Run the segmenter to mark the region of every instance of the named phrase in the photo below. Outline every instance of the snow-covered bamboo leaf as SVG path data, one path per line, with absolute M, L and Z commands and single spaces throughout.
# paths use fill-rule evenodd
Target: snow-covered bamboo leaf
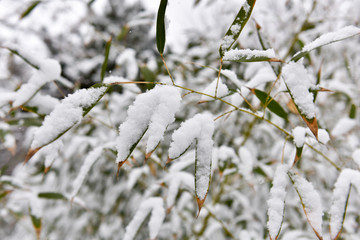
M 180 187 L 184 186 L 184 187 L 189 189 L 191 190 L 195 189 L 194 184 L 194 177 L 192 174 L 185 172 L 174 172 L 170 174 L 169 174 L 165 180 L 165 182 L 168 182 L 168 195 L 166 199 L 166 205 L 169 211 L 173 205 L 174 205 L 176 197 L 179 191 Z
M 161 0 L 160 3 L 157 15 L 156 35 L 157 48 L 160 54 L 162 55 L 164 50 L 166 38 L 165 19 L 165 14 L 168 0 Z
M 228 52 L 234 43 L 235 43 L 250 17 L 255 4 L 256 0 L 246 0 L 243 5 L 240 9 L 238 13 L 230 27 L 227 31 L 223 39 L 222 39 L 219 51 L 221 58 L 222 58 L 227 50 Z
M 110 36 L 110 39 L 106 42 L 105 46 L 105 50 L 104 59 L 101 70 L 101 82 L 103 82 L 107 68 L 109 55 L 112 42 L 112 38 Z
M 275 100 L 265 92 L 254 88 L 251 89 L 251 91 L 261 102 L 263 106 L 266 106 L 269 110 L 287 121 L 288 121 L 288 115 L 278 102 Z
M 122 240 L 131 240 L 135 238 L 136 234 L 144 221 L 150 213 L 152 213 L 148 224 L 149 230 L 150 239 L 155 239 L 158 234 L 162 224 L 165 218 L 165 211 L 163 199 L 158 197 L 153 197 L 148 199 L 141 203 L 135 215 L 131 221 L 126 228 L 126 232 Z
M 322 216 L 323 214 L 321 200 L 320 196 L 316 190 L 314 189 L 313 185 L 304 178 L 295 173 L 294 171 L 290 170 L 288 174 L 292 182 L 295 189 L 298 194 L 305 214 L 307 219 L 318 239 L 322 240 Z
M 315 105 L 313 101 L 313 95 L 309 90 L 314 87 L 309 78 L 306 70 L 301 62 L 291 62 L 285 66 L 282 71 L 283 76 L 286 86 L 295 105 L 298 111 L 309 128 L 317 139 L 318 136 L 318 128 L 315 111 Z
M 348 26 L 333 32 L 327 33 L 314 40 L 314 41 L 305 45 L 302 50 L 297 53 L 292 57 L 291 61 L 297 61 L 303 57 L 311 51 L 318 48 L 332 43 L 346 39 L 354 36 L 360 34 L 360 28 L 353 26 Z
M 63 99 L 60 104 L 56 105 L 54 109 L 45 119 L 42 125 L 35 133 L 33 141 L 31 147 L 26 156 L 25 163 L 37 152 L 43 147 L 53 142 L 58 139 L 75 125 L 80 122 L 85 115 L 91 110 L 104 95 L 109 88 L 109 87 L 103 84 L 96 84 L 92 87 L 87 89 L 83 89 L 79 90 Z
M 119 136 L 117 140 L 117 149 L 118 153 L 116 162 L 121 165 L 127 160 L 145 133 L 146 131 L 149 136 L 146 148 L 146 154 L 153 152 L 163 138 L 164 133 L 168 125 L 172 123 L 175 119 L 175 114 L 180 107 L 181 97 L 179 92 L 176 88 L 169 86 L 157 86 L 144 94 L 138 95 L 132 106 L 129 107 L 128 112 L 128 116 L 126 120 L 119 128 Z
M 286 191 L 287 186 L 289 181 L 288 177 L 287 172 L 289 168 L 287 165 L 280 165 L 276 169 L 270 192 L 270 198 L 267 202 L 268 206 L 268 212 L 267 210 L 268 218 L 267 227 L 268 227 L 270 238 L 272 240 L 276 240 L 280 234 L 282 223 L 284 218 Z
M 264 50 L 260 50 L 240 49 L 232 49 L 230 50 L 225 52 L 223 59 L 224 61 L 241 62 L 257 62 L 261 61 L 276 62 L 282 62 L 282 60 L 277 58 L 276 59 L 275 53 L 273 49 Z
M 97 147 L 89 153 L 87 157 L 86 157 L 77 177 L 76 178 L 73 182 L 72 189 L 73 189 L 70 198 L 71 199 L 73 200 L 75 196 L 76 196 L 85 180 L 86 177 L 91 168 L 94 164 L 100 157 L 102 153 L 105 148 L 113 148 L 115 147 L 115 143 L 111 142 L 98 147 Z
M 40 1 L 33 1 L 35 2 L 31 2 L 31 3 L 27 9 L 21 14 L 20 19 L 22 19 L 29 15 L 39 4 L 40 3 L 42 2 Z
M 303 148 L 305 141 L 305 139 L 306 129 L 302 127 L 297 126 L 299 127 L 294 128 L 292 131 L 294 143 L 296 147 L 296 153 L 295 158 L 293 163 L 293 167 L 295 165 L 300 158 L 302 154 Z
M 172 136 L 172 142 L 169 151 L 169 159 L 175 159 L 182 155 L 192 144 L 194 141 L 196 144 L 195 169 L 195 191 L 200 212 L 202 206 L 206 198 L 210 183 L 211 177 L 211 162 L 213 141 L 212 136 L 214 129 L 214 123 L 210 114 L 203 113 L 205 114 L 197 114 L 192 118 L 182 123 L 179 129 L 174 132 Z
M 40 192 L 42 193 L 38 193 L 38 197 L 41 198 L 51 199 L 56 200 L 64 200 L 68 199 L 61 193 L 55 192 Z
M 330 235 L 332 240 L 336 240 L 340 235 L 343 225 L 345 218 L 347 206 L 351 188 L 351 186 L 355 186 L 359 193 L 360 189 L 360 172 L 355 170 L 349 169 L 344 169 L 340 174 L 335 184 L 335 187 L 333 191 L 332 204 L 330 210 Z

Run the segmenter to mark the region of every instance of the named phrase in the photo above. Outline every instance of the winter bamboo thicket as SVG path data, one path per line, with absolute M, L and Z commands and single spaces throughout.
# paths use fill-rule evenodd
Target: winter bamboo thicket
M 0 169 L 0 238 L 19 239 L 26 235 L 29 239 L 113 239 L 211 239 L 357 239 L 359 226 L 360 146 L 359 106 L 360 52 L 358 19 L 360 3 L 354 0 L 347 2 L 335 0 L 328 4 L 313 0 L 270 1 L 236 0 L 160 1 L 155 10 L 147 1 L 95 0 L 88 3 L 60 3 L 52 1 L 37 1 L 25 7 L 18 2 L 7 2 L 7 11 L 0 2 L 0 60 L 0 156 L 15 155 L 9 159 L 23 158 L 28 150 L 25 162 L 8 171 Z

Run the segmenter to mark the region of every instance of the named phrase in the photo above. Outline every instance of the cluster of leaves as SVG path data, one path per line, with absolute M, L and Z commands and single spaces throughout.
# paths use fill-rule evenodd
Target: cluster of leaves
M 340 235 L 348 239 L 357 239 L 360 222 L 357 209 L 360 203 L 359 197 L 349 198 L 352 186 L 360 190 L 359 99 L 359 71 L 355 68 L 360 62 L 359 28 L 353 26 L 359 10 L 336 0 L 338 23 L 329 17 L 329 7 L 314 0 L 273 1 L 263 2 L 253 0 L 237 1 L 195 1 L 195 15 L 200 19 L 206 15 L 207 23 L 193 24 L 183 51 L 175 50 L 179 42 L 167 43 L 165 26 L 168 0 L 160 0 L 156 22 L 140 7 L 136 18 L 122 21 L 122 29 L 111 27 L 117 16 L 126 13 L 121 4 L 135 8 L 124 1 L 105 1 L 104 12 L 96 13 L 92 5 L 102 1 L 90 1 L 88 5 L 89 23 L 76 23 L 84 28 L 91 28 L 100 35 L 107 34 L 101 50 L 102 57 L 82 66 L 75 64 L 76 52 L 69 56 L 62 55 L 62 44 L 52 42 L 49 47 L 51 55 L 35 57 L 20 45 L 4 44 L 1 59 L 17 57 L 16 61 L 23 62 L 34 69 L 30 76 L 16 75 L 14 80 L 29 77 L 29 81 L 19 86 L 0 84 L 1 143 L 11 152 L 15 152 L 15 128 L 25 126 L 23 147 L 29 149 L 23 166 L 19 164 L 9 176 L 1 170 L 0 187 L 4 234 L 14 239 L 24 236 L 60 239 L 87 237 L 105 239 L 121 236 L 125 239 L 164 239 L 296 239 L 338 239 Z M 149 18 L 156 26 L 156 40 L 149 51 L 141 46 L 148 46 L 149 40 L 143 28 L 138 31 L 146 37 L 140 37 L 137 44 L 124 41 L 139 25 L 147 29 Z M 85 68 L 98 83 L 90 87 L 74 82 L 67 72 L 79 72 Z M 22 22 L 38 12 L 44 12 L 53 3 L 36 1 L 21 11 Z M 70 93 L 60 101 L 51 96 L 54 92 L 46 87 L 55 79 Z M 77 54 L 97 55 L 87 49 Z M 72 39 L 65 30 L 64 39 Z M 14 28 L 17 34 L 23 28 Z M 107 77 L 108 70 L 115 70 Z M 214 31 L 203 30 L 216 27 Z M 62 74 L 57 70 L 61 64 Z M 239 7 L 237 14 L 232 10 Z

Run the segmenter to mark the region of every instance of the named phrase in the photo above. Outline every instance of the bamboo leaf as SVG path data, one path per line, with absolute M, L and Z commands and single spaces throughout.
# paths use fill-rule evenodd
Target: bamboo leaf
M 32 156 L 42 148 L 47 145 L 57 140 L 74 126 L 81 121 L 84 116 L 92 109 L 105 94 L 109 89 L 111 87 L 104 84 L 97 84 L 87 89 L 81 89 L 62 100 L 62 102 L 56 106 L 49 116 L 46 117 L 42 125 L 35 133 L 34 139 L 25 159 L 24 163 L 31 159 Z
M 225 52 L 223 59 L 224 61 L 241 62 L 258 62 L 262 61 L 275 62 L 284 62 L 280 59 L 276 58 L 275 53 L 273 49 L 261 50 L 240 49 L 232 49 L 230 50 Z
M 32 2 L 28 8 L 21 14 L 20 19 L 22 19 L 29 15 L 39 4 L 42 1 L 35 1 L 33 2 Z
M 311 51 L 318 48 L 332 43 L 346 39 L 357 35 L 360 34 L 360 28 L 358 28 L 354 26 L 348 26 L 336 31 L 328 33 L 327 33 L 314 40 L 314 41 L 310 43 L 305 45 L 302 50 L 298 52 L 292 57 L 291 61 L 297 61 L 303 57 Z
M 159 7 L 157 16 L 156 35 L 157 48 L 160 54 L 161 55 L 162 55 L 164 50 L 166 38 L 165 27 L 165 13 L 167 5 L 168 0 L 161 0 Z
M 107 68 L 109 55 L 112 42 L 112 37 L 110 37 L 110 39 L 106 42 L 105 47 L 104 61 L 103 62 L 101 72 L 101 82 L 103 82 Z
M 359 192 L 360 188 L 360 172 L 352 169 L 344 169 L 340 174 L 335 184 L 335 187 L 333 191 L 332 202 L 330 209 L 330 234 L 331 240 L 335 240 L 338 239 L 341 233 L 346 215 L 347 206 L 352 186 L 356 187 Z
M 278 102 L 276 101 L 270 96 L 267 93 L 257 89 L 253 88 L 252 87 L 251 91 L 261 102 L 263 106 L 267 107 L 270 111 L 274 113 L 280 117 L 288 121 L 288 115 Z
M 30 213 L 31 220 L 37 237 L 37 239 L 40 239 L 40 237 L 42 226 L 42 219 L 35 216 L 31 214 Z
M 288 174 L 299 197 L 305 214 L 308 221 L 313 230 L 317 237 L 321 240 L 323 239 L 322 234 L 322 217 L 323 213 L 322 208 L 320 196 L 316 190 L 314 189 L 313 185 L 304 178 L 295 173 L 294 171 L 290 170 Z
M 351 106 L 349 116 L 350 119 L 355 119 L 356 117 L 357 108 L 355 104 L 351 104 Z
M 293 165 L 294 166 L 298 161 L 301 157 L 303 149 L 303 145 L 302 147 L 296 147 L 296 153 Z
M 221 58 L 222 58 L 227 50 L 228 52 L 234 43 L 235 43 L 250 17 L 255 4 L 256 0 L 246 0 L 242 7 L 240 9 L 238 13 L 230 27 L 227 31 L 222 41 L 220 46 L 219 51 Z
M 43 198 L 57 200 L 64 200 L 68 199 L 62 194 L 57 192 L 42 192 L 38 194 L 38 195 L 39 198 Z

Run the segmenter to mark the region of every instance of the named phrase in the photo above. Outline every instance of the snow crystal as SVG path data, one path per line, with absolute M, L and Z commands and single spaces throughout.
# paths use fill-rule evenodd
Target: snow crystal
M 138 230 L 145 219 L 151 211 L 151 217 L 149 223 L 149 227 L 150 239 L 155 239 L 158 233 L 165 218 L 165 210 L 163 205 L 163 199 L 158 197 L 152 197 L 142 202 L 137 212 L 132 220 L 126 228 L 126 232 L 123 238 L 125 240 L 133 240 Z
M 292 133 L 294 138 L 294 142 L 296 146 L 297 147 L 299 148 L 303 146 L 305 141 L 306 128 L 300 127 L 299 126 L 295 128 L 292 131 Z
M 224 37 L 221 42 L 221 47 L 222 51 L 226 51 L 229 47 L 230 49 L 230 47 L 234 41 L 234 39 L 232 35 L 228 35 L 224 36 Z
M 293 98 L 295 103 L 300 110 L 300 112 L 306 116 L 306 118 L 311 119 L 315 117 L 315 106 L 313 102 L 313 94 L 308 91 L 313 85 L 308 77 L 307 72 L 301 61 L 298 62 L 291 62 L 284 67 L 283 68 L 282 73 L 286 84 Z
M 360 28 L 354 27 L 356 26 L 348 26 L 336 31 L 327 33 L 314 40 L 314 41 L 305 45 L 301 51 L 302 52 L 308 52 L 321 46 L 325 45 L 351 37 L 355 35 L 360 34 Z
M 279 165 L 276 170 L 273 181 L 273 185 L 270 191 L 270 198 L 267 202 L 268 206 L 268 219 L 267 225 L 269 232 L 270 238 L 275 239 L 278 234 L 280 230 L 283 218 L 284 212 L 284 204 L 286 196 L 286 188 L 289 181 L 288 177 L 287 172 L 289 168 L 287 165 Z
M 170 146 L 169 153 L 169 158 L 174 159 L 178 158 L 181 154 L 185 152 L 190 145 L 196 140 L 197 145 L 196 162 L 196 179 L 195 186 L 197 195 L 201 200 L 205 198 L 208 189 L 211 171 L 211 163 L 212 149 L 213 143 L 212 136 L 214 129 L 214 122 L 211 115 L 206 113 L 204 114 L 196 114 L 193 118 L 189 119 L 181 124 L 180 128 L 175 131 L 172 136 L 172 142 Z
M 354 185 L 360 192 L 360 172 L 350 169 L 343 169 L 335 184 L 335 187 L 333 192 L 332 203 L 330 210 L 330 231 L 331 239 L 334 239 L 341 230 L 344 216 L 347 199 L 350 189 L 350 184 Z
M 17 107 L 22 105 L 32 98 L 41 87 L 45 84 L 60 77 L 61 67 L 58 61 L 51 59 L 41 60 L 39 67 L 39 70 L 36 70 L 27 83 L 22 85 L 16 93 L 16 98 L 13 103 L 13 107 Z
M 305 206 L 304 210 L 306 213 L 307 218 L 313 229 L 321 236 L 322 234 L 322 216 L 323 214 L 321 200 L 320 196 L 316 190 L 314 188 L 312 184 L 302 177 L 296 174 L 293 174 L 291 178 L 294 181 L 294 185 L 297 190 L 300 197 L 303 205 Z
M 223 59 L 225 61 L 232 61 L 243 60 L 250 60 L 256 58 L 276 58 L 275 53 L 273 49 L 261 50 L 241 49 L 233 49 L 226 52 L 225 53 Z
M 104 94 L 107 89 L 106 87 L 102 87 L 98 88 L 93 88 L 83 89 L 79 90 L 74 93 L 63 99 L 61 103 L 55 106 L 54 110 L 46 117 L 42 125 L 35 133 L 34 139 L 30 148 L 35 149 L 41 147 L 49 143 L 54 140 L 58 136 L 66 131 L 74 125 L 81 121 L 83 116 L 83 108 L 87 108 L 96 103 L 102 94 Z
M 220 98 L 227 95 L 229 90 L 225 84 L 223 84 L 221 79 L 220 77 L 219 82 L 217 78 L 216 77 L 212 83 L 203 90 L 203 93 L 213 96 L 215 96 L 215 92 L 217 93 L 216 96 L 219 98 Z M 203 94 L 200 101 L 209 101 L 214 99 L 210 97 Z M 216 86 L 218 82 L 218 85 L 217 92 L 216 91 Z
M 181 96 L 176 88 L 169 86 L 161 86 L 157 85 L 155 88 L 143 94 L 137 96 L 137 97 L 133 104 L 128 108 L 128 116 L 126 120 L 119 128 L 119 134 L 117 148 L 118 152 L 117 163 L 125 161 L 130 153 L 130 149 L 142 136 L 147 129 L 149 136 L 146 149 L 147 153 L 152 152 L 162 139 L 167 126 L 175 120 L 175 114 L 180 106 Z
M 352 155 L 353 160 L 355 161 L 359 168 L 360 168 L 360 148 L 359 148 L 355 150 Z
M 232 25 L 230 29 L 233 35 L 237 35 L 241 29 L 241 25 L 237 24 L 233 24 L 235 25 Z
M 341 118 L 334 127 L 331 132 L 334 137 L 339 137 L 348 133 L 358 124 L 355 119 L 351 119 L 346 117 L 345 118 Z

